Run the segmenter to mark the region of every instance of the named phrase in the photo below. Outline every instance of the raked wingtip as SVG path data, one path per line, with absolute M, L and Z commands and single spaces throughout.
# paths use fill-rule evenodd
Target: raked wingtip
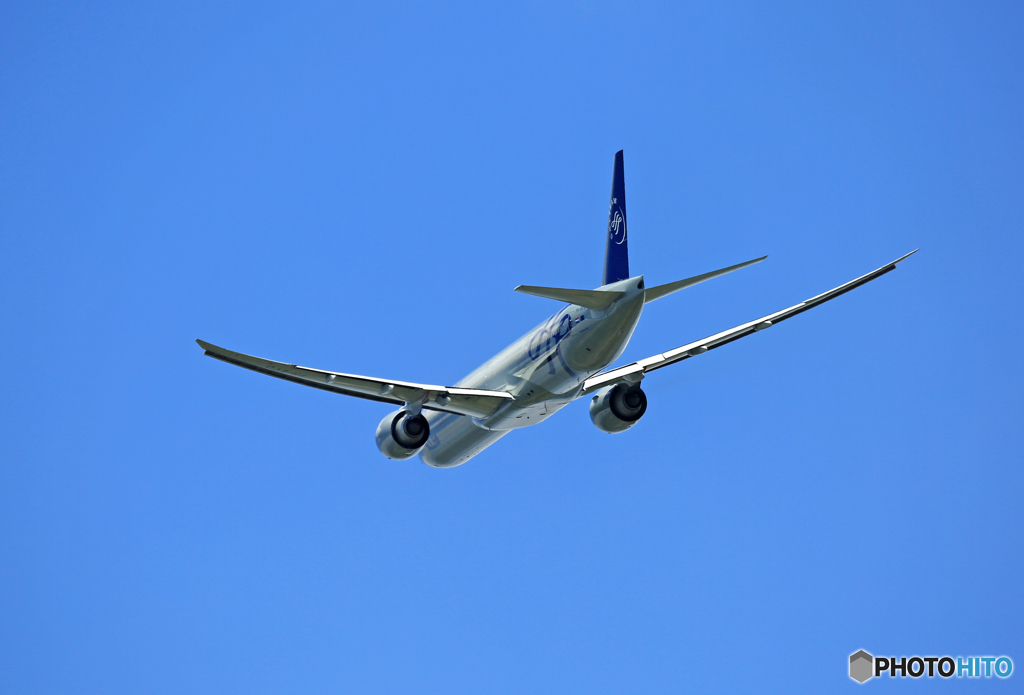
M 920 249 L 918 248 L 908 253 L 896 260 L 892 263 L 893 265 L 897 264 L 912 255 L 918 252 Z

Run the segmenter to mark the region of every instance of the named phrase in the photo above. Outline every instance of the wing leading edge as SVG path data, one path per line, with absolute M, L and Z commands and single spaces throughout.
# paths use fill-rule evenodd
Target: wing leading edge
M 636 383 L 647 373 L 696 356 L 767 328 L 846 293 L 895 269 L 898 263 L 915 253 L 915 250 L 878 269 L 840 286 L 793 306 L 708 337 L 627 365 L 598 374 L 586 380 L 580 397 L 605 386 L 617 383 Z
M 339 394 L 398 405 L 415 404 L 424 408 L 474 417 L 485 417 L 491 414 L 502 404 L 514 398 L 507 392 L 441 386 L 375 378 L 334 372 L 278 362 L 231 351 L 201 340 L 196 340 L 206 355 L 222 361 L 267 375 Z

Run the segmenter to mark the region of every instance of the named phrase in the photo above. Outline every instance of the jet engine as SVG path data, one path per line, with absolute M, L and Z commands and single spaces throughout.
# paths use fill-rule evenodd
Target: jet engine
M 589 409 L 591 418 L 596 427 L 605 433 L 616 433 L 625 431 L 634 425 L 645 413 L 647 406 L 647 399 L 645 394 L 638 385 L 617 384 L 600 389 L 592 398 Z
M 421 413 L 411 417 L 404 409 L 387 415 L 378 426 L 376 433 L 376 442 L 379 449 L 384 456 L 393 460 L 403 460 L 415 456 L 426 443 L 429 437 L 429 425 L 425 417 Z

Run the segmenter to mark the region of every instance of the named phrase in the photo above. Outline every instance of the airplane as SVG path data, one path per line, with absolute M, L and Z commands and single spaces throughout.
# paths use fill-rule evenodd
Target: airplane
M 763 261 L 766 256 L 667 284 L 646 288 L 643 276 L 629 275 L 623 151 L 614 156 L 602 286 L 592 290 L 520 285 L 514 291 L 559 301 L 566 305 L 453 386 L 443 386 L 369 377 L 287 364 L 239 353 L 197 339 L 206 356 L 261 373 L 330 392 L 401 406 L 382 419 L 374 435 L 381 454 L 392 460 L 406 460 L 419 454 L 423 463 L 436 468 L 451 468 L 463 464 L 515 429 L 539 424 L 574 400 L 590 397 L 589 414 L 596 428 L 607 433 L 620 433 L 636 425 L 649 406 L 640 382 L 651 372 L 684 361 L 763 330 L 835 298 L 888 273 L 917 249 L 878 269 L 800 303 L 708 337 L 619 367 L 609 368 L 627 346 L 646 304 L 681 290 Z

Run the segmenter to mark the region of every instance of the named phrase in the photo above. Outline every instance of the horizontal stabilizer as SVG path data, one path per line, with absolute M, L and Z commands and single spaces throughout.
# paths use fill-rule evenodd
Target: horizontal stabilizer
M 765 260 L 767 256 L 753 260 L 678 281 L 648 288 L 645 293 L 645 304 L 678 291 L 720 276 L 749 266 Z
M 585 290 L 519 285 L 514 291 L 564 302 L 595 310 L 604 310 L 623 294 L 623 292 L 594 290 Z

